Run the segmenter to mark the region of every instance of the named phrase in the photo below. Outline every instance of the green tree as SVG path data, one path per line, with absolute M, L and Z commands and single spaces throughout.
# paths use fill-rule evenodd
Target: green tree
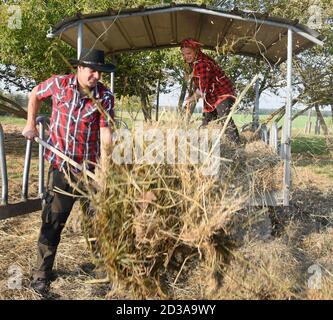
M 4 23 L 0 24 L 0 60 L 1 68 L 0 79 L 4 80 L 9 86 L 15 84 L 21 88 L 31 89 L 35 83 L 44 80 L 52 74 L 61 74 L 70 70 L 61 57 L 72 57 L 76 55 L 75 50 L 64 43 L 55 39 L 47 39 L 46 34 L 51 27 L 68 16 L 74 16 L 77 12 L 86 13 L 97 12 L 111 8 L 116 11 L 120 8 L 127 8 L 150 5 L 160 5 L 162 1 L 116 1 L 100 0 L 96 1 L 88 0 L 65 1 L 59 0 L 28 0 L 16 1 L 12 0 L 2 5 L 1 16 L 2 22 L 8 19 L 7 5 L 14 4 L 20 6 L 22 13 L 22 29 L 10 29 Z M 116 91 L 118 96 L 137 96 L 141 101 L 146 120 L 151 118 L 152 102 L 156 87 L 157 80 L 160 79 L 162 92 L 167 90 L 167 82 L 180 83 L 183 89 L 179 105 L 180 106 L 185 95 L 186 83 L 184 79 L 184 65 L 178 49 L 156 51 L 146 51 L 138 53 L 123 54 L 117 55 Z M 319 30 L 326 38 L 326 44 L 324 48 L 315 47 L 301 55 L 295 64 L 295 81 L 298 85 L 297 92 L 306 103 L 312 103 L 320 98 L 319 106 L 330 103 L 332 88 L 332 15 L 331 0 L 318 0 L 324 15 L 323 28 Z M 233 56 L 230 51 L 219 50 L 215 53 L 211 53 L 237 85 L 239 92 L 252 78 L 255 71 L 261 73 L 260 93 L 267 89 L 273 91 L 284 85 L 285 69 L 274 67 L 247 57 Z M 212 4 L 219 5 L 222 9 L 227 10 L 237 7 L 241 10 L 247 9 L 262 12 L 266 12 L 270 15 L 282 16 L 293 20 L 297 18 L 300 22 L 306 24 L 310 17 L 309 6 L 313 1 L 288 0 L 232 1 L 204 1 L 205 4 Z M 244 105 L 249 105 L 253 99 L 255 91 L 251 90 L 244 101 Z M 191 1 L 184 1 L 190 3 L 200 3 Z M 316 73 L 316 77 L 310 76 Z
M 129 8 L 144 5 L 160 4 L 160 1 L 111 1 L 101 0 L 97 1 L 87 0 L 80 0 L 68 2 L 57 0 L 26 0 L 24 1 L 9 1 L 1 12 L 5 12 L 10 4 L 18 5 L 22 12 L 22 29 L 10 29 L 4 23 L 0 28 L 0 62 L 3 66 L 3 71 L 0 76 L 0 80 L 4 81 L 8 86 L 15 85 L 21 89 L 31 90 L 35 83 L 44 80 L 52 74 L 62 74 L 68 72 L 70 68 L 61 57 L 75 57 L 75 50 L 57 39 L 46 39 L 49 28 L 68 16 L 72 16 L 79 12 L 86 14 L 93 12 L 106 10 L 112 8 L 120 13 L 120 8 Z M 147 52 L 123 54 L 117 56 L 118 64 L 116 87 L 116 91 L 119 96 L 127 95 L 140 97 L 144 114 L 146 119 L 151 119 L 151 112 L 152 106 L 150 97 L 153 93 L 157 80 L 160 79 L 162 92 L 166 87 L 166 79 L 170 76 L 164 71 L 166 51 Z
M 294 58 L 294 65 L 293 80 L 297 97 L 296 101 L 304 103 L 306 106 L 303 111 L 296 114 L 299 115 L 315 105 L 316 112 L 325 133 L 329 132 L 320 111 L 321 106 L 332 105 L 333 77 L 332 73 L 333 67 L 333 10 L 330 0 L 280 0 L 276 1 L 264 0 L 256 1 L 252 0 L 244 1 L 239 1 L 235 0 L 234 4 L 242 9 L 257 11 L 263 13 L 269 13 L 270 16 L 278 16 L 293 20 L 306 25 L 310 22 L 314 14 L 320 14 L 321 21 L 318 21 L 318 31 L 324 38 L 325 44 L 323 47 L 315 46 L 311 49 L 304 52 Z M 268 69 L 262 63 L 259 68 L 262 75 L 264 75 L 263 81 L 266 82 L 266 88 L 273 92 L 280 87 L 285 87 L 286 68 L 284 63 L 278 68 L 272 68 Z M 276 76 L 269 79 L 266 78 L 271 74 L 264 71 L 266 70 L 273 70 Z M 241 67 L 242 76 L 246 75 L 245 69 Z M 310 6 L 317 6 L 315 8 Z

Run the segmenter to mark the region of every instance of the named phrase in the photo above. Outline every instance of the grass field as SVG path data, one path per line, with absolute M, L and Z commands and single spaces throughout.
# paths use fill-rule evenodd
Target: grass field
M 9 116 L 0 116 L 0 124 L 9 125 L 16 125 L 25 126 L 23 125 L 27 122 L 26 121 L 25 119 Z
M 292 123 L 292 129 L 294 134 L 299 134 L 304 132 L 305 125 L 307 121 L 308 117 L 303 114 L 295 119 Z M 234 114 L 233 118 L 236 124 L 239 128 L 246 124 L 250 123 L 252 120 L 252 116 L 249 114 Z M 128 112 L 119 111 L 115 114 L 129 124 L 129 127 L 132 127 L 133 119 L 135 115 L 131 116 Z M 324 117 L 325 121 L 331 133 L 333 130 L 332 117 Z M 193 114 L 193 119 L 199 122 L 203 115 L 196 113 L 198 114 Z M 312 117 L 311 121 L 312 123 L 311 129 L 314 134 L 314 129 L 316 118 Z M 135 119 L 138 120 L 143 120 L 143 114 L 139 113 Z M 267 115 L 261 115 L 259 120 L 263 120 L 267 118 Z M 283 119 L 278 122 L 279 126 L 283 125 Z M 152 118 L 155 119 L 155 112 L 152 113 Z M 163 112 L 159 114 L 163 117 L 163 113 Z
M 307 116 L 300 116 L 293 121 L 292 126 L 292 153 L 307 153 L 317 155 L 325 155 L 329 154 L 329 150 L 326 144 L 325 139 L 323 135 L 304 135 L 304 127 L 307 120 Z M 24 126 L 26 121 L 23 119 L 14 117 L 6 116 L 0 116 L 0 123 L 7 125 L 11 125 Z M 235 114 L 234 119 L 238 127 L 240 127 L 245 124 L 251 122 L 251 115 Z M 130 128 L 133 126 L 133 120 L 130 115 L 126 112 L 122 112 L 117 114 L 117 116 L 128 124 Z M 330 117 L 326 117 L 326 123 L 332 131 L 332 121 Z M 198 123 L 200 123 L 201 115 L 195 114 L 193 119 L 197 119 Z M 143 116 L 140 112 L 136 118 L 136 121 L 143 120 Z M 261 116 L 260 119 L 264 119 L 268 116 Z M 312 127 L 314 129 L 314 123 Z M 162 117 L 166 115 L 162 115 Z

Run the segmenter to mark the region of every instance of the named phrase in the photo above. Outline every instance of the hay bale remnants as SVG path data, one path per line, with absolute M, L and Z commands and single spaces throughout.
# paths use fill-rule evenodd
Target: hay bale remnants
M 187 161 L 172 163 L 165 161 L 147 161 L 147 152 L 143 157 L 134 143 L 130 145 L 131 150 L 124 149 L 122 155 L 130 151 L 134 161 L 130 163 L 119 163 L 114 154 L 107 168 L 102 168 L 99 172 L 98 192 L 91 191 L 89 196 L 96 210 L 96 214 L 89 223 L 90 232 L 96 235 L 97 242 L 98 260 L 106 269 L 113 284 L 113 289 L 108 296 L 136 298 L 165 298 L 172 299 L 192 297 L 195 291 L 190 280 L 194 273 L 196 281 L 211 281 L 218 285 L 223 277 L 223 270 L 230 262 L 232 250 L 236 245 L 240 230 L 244 231 L 249 221 L 253 218 L 247 209 L 249 198 L 258 193 L 279 188 L 278 169 L 281 165 L 278 156 L 258 140 L 241 148 L 217 135 L 217 139 L 210 141 L 207 149 L 199 147 L 191 139 L 196 131 L 185 131 L 187 151 L 179 151 L 185 153 L 188 160 L 192 151 L 198 149 L 200 154 L 197 162 Z M 177 148 L 182 142 L 182 135 L 177 134 L 177 130 L 172 131 L 169 126 L 157 124 L 154 129 L 160 130 L 156 134 L 165 137 L 153 146 L 145 141 L 139 147 L 149 151 L 152 158 L 162 160 L 155 154 L 168 154 L 170 147 L 165 141 L 174 139 Z M 195 296 L 202 298 L 217 298 L 211 290 L 205 290 Z M 218 169 L 214 174 L 207 174 L 207 170 L 216 164 L 216 156 L 219 164 Z M 174 128 L 191 129 L 179 122 Z M 217 143 L 220 147 L 218 154 L 213 150 Z M 135 140 L 136 132 L 131 133 L 131 142 Z M 207 154 L 212 155 L 209 160 Z

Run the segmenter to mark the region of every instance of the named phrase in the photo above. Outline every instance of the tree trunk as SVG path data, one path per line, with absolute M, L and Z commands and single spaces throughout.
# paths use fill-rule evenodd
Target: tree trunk
M 311 116 L 312 110 L 310 109 L 309 108 L 308 113 L 307 120 L 305 125 L 304 132 L 306 134 L 310 134 L 311 132 L 311 127 L 312 125 L 311 120 Z
M 152 120 L 151 113 L 151 109 L 148 103 L 147 102 L 147 97 L 146 93 L 142 92 L 141 93 L 140 98 L 141 102 L 141 106 L 145 121 L 150 121 Z
M 333 104 L 331 104 L 330 108 L 331 106 L 331 114 L 332 124 L 333 122 Z
M 317 116 L 317 119 L 319 119 L 320 124 L 323 130 L 325 136 L 328 135 L 328 128 L 323 117 L 318 104 L 315 104 L 315 108 Z
M 184 81 L 182 84 L 180 96 L 179 98 L 177 110 L 180 115 L 183 111 L 182 109 L 185 98 L 186 93 L 187 89 L 187 83 Z

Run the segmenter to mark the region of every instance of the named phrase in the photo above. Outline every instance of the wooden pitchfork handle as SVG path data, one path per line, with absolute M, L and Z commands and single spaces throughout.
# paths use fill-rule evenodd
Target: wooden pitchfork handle
M 66 161 L 71 165 L 81 171 L 83 171 L 83 166 L 79 164 L 64 154 L 54 147 L 50 145 L 38 137 L 35 137 L 34 140 L 45 148 L 51 151 L 57 155 L 61 158 Z M 96 175 L 90 171 L 86 169 L 85 171 L 89 177 L 96 181 L 97 181 Z

